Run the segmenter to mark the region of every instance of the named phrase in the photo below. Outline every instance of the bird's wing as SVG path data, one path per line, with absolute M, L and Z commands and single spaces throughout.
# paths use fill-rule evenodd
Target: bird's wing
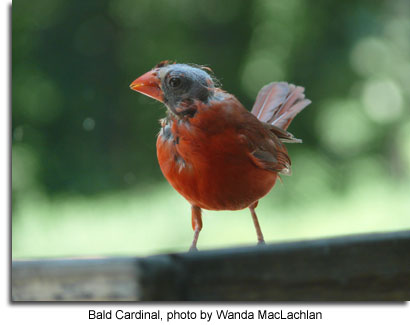
M 287 152 L 286 148 L 282 142 L 284 138 L 294 141 L 298 140 L 283 130 L 278 131 L 280 137 L 278 136 L 270 130 L 270 126 L 268 127 L 256 120 L 255 123 L 248 124 L 249 127 L 242 130 L 241 135 L 242 140 L 245 140 L 248 150 L 248 155 L 251 160 L 257 167 L 287 175 L 291 175 L 291 162 Z
M 305 98 L 303 87 L 297 86 L 283 82 L 273 82 L 261 88 L 251 112 L 254 115 L 261 121 L 272 125 L 282 129 L 286 130 L 293 119 L 298 113 L 311 103 L 311 101 Z
M 274 125 L 262 122 L 243 107 L 241 103 L 232 95 L 225 94 L 224 101 L 213 104 L 213 108 L 218 108 L 220 116 L 224 116 L 223 121 L 231 126 L 237 136 L 238 141 L 244 146 L 247 154 L 250 159 L 257 167 L 274 172 L 278 172 L 289 176 L 291 172 L 291 162 L 285 146 L 282 142 L 301 142 L 292 135 L 292 134 Z
M 302 143 L 302 140 L 295 137 L 294 136 L 294 135 L 289 132 L 282 129 L 274 125 L 271 125 L 267 123 L 263 123 L 265 126 L 281 140 L 281 142 L 288 143 Z
M 279 151 L 275 154 L 270 151 L 263 150 L 263 149 L 258 148 L 250 154 L 250 158 L 258 167 L 269 170 L 274 172 L 278 172 L 285 175 L 291 175 L 291 163 L 288 155 L 284 152 Z

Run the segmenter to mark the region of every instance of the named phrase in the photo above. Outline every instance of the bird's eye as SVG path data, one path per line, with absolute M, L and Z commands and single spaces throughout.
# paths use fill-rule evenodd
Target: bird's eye
M 181 79 L 177 77 L 172 77 L 169 81 L 169 85 L 174 88 L 176 88 L 180 86 L 181 84 Z

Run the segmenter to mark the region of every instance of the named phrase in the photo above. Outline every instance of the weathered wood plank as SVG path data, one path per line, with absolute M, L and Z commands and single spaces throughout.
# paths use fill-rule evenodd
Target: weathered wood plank
M 12 267 L 12 299 L 18 301 L 32 301 L 87 300 L 136 300 L 140 289 L 136 280 L 138 276 L 136 260 L 128 258 L 111 258 L 99 259 L 70 259 L 46 260 L 14 261 Z
M 314 300 L 318 301 L 341 300 L 388 300 L 397 301 L 410 300 L 410 231 L 388 233 L 359 235 L 315 240 L 282 243 L 257 246 L 189 253 L 160 255 L 144 258 L 112 258 L 12 261 L 12 300 L 19 301 L 93 300 L 97 301 L 114 300 L 260 300 L 289 301 Z

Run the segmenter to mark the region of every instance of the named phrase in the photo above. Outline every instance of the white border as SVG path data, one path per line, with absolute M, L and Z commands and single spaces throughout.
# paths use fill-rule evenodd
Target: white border
M 2 324 L 74 324 L 82 324 L 87 322 L 100 323 L 98 320 L 88 321 L 88 311 L 92 309 L 99 310 L 114 310 L 121 309 L 125 311 L 135 312 L 139 310 L 150 311 L 160 309 L 165 319 L 167 312 L 171 312 L 175 309 L 181 312 L 189 310 L 199 313 L 200 310 L 214 313 L 218 309 L 228 309 L 232 311 L 242 311 L 246 310 L 255 312 L 259 309 L 292 311 L 306 310 L 321 311 L 324 319 L 316 321 L 322 324 L 393 324 L 397 325 L 410 324 L 410 303 L 391 303 L 325 304 L 283 304 L 279 303 L 261 304 L 250 303 L 246 304 L 199 303 L 183 304 L 150 304 L 144 303 L 122 304 L 91 304 L 87 303 L 79 304 L 40 304 L 36 303 L 28 304 L 10 304 L 10 294 L 9 278 L 10 256 L 10 199 L 10 158 L 9 154 L 10 128 L 9 104 L 10 86 L 10 44 L 9 39 L 11 35 L 10 24 L 10 0 L 3 0 L 1 8 L 1 43 L 3 47 L 1 54 L 1 86 L 3 107 L 2 111 L 1 126 L 2 133 L 1 150 L 3 156 L 1 160 L 1 170 L 3 182 L 1 189 L 1 197 L 4 214 L 2 219 L 2 242 L 4 246 L 1 252 L 2 261 L 7 261 L 1 269 L 1 309 L 0 318 Z M 230 324 L 245 323 L 268 324 L 280 321 L 290 324 L 295 323 L 316 322 L 311 320 L 217 320 L 215 314 L 210 323 L 203 320 L 183 320 L 168 322 L 172 324 L 190 323 L 197 324 L 220 324 L 226 322 Z M 112 319 L 101 321 L 105 323 L 114 323 L 167 324 L 166 320 L 161 321 L 144 321 L 132 320 L 128 321 Z

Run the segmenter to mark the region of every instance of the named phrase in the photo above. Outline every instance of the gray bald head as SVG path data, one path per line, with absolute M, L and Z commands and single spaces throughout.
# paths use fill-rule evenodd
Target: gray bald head
M 179 115 L 178 106 L 182 101 L 197 100 L 204 102 L 207 102 L 212 95 L 214 90 L 214 83 L 210 75 L 202 69 L 185 64 L 172 64 L 166 66 L 160 67 L 157 75 L 160 79 L 164 98 L 164 103 L 175 113 Z

